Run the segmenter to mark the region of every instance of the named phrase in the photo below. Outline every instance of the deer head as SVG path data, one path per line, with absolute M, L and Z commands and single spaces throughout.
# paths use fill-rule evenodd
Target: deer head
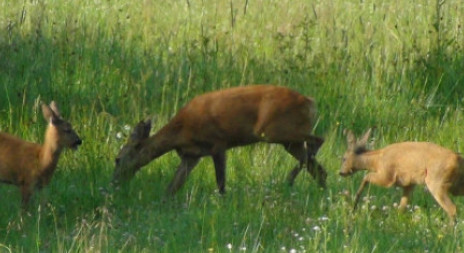
M 139 157 L 141 154 L 141 150 L 143 146 L 143 142 L 148 139 L 150 133 L 151 127 L 151 123 L 150 119 L 145 121 L 141 121 L 136 125 L 127 142 L 121 149 L 115 160 L 115 168 L 113 176 L 113 183 L 117 183 L 123 181 L 127 181 L 131 179 L 135 174 L 141 166 L 138 165 Z
M 74 130 L 73 131 L 72 125 L 61 117 L 59 110 L 55 102 L 53 100 L 49 106 L 45 104 L 42 104 L 42 110 L 44 118 L 49 122 L 49 128 L 47 132 L 46 140 L 50 143 L 56 143 L 57 149 L 66 148 L 77 149 L 80 144 L 81 146 L 82 141 Z

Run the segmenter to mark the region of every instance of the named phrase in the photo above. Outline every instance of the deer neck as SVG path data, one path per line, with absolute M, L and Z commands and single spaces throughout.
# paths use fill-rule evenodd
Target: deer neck
M 355 161 L 355 166 L 353 166 L 359 170 L 364 170 L 373 171 L 373 172 L 377 171 L 380 165 L 380 158 L 381 154 L 379 151 L 376 150 L 372 151 L 367 151 L 363 153 L 358 155 Z
M 141 166 L 142 166 L 172 150 L 175 149 L 178 144 L 178 139 L 180 131 L 180 127 L 173 127 L 173 124 L 169 123 L 162 128 L 156 133 L 147 139 L 145 140 L 139 153 L 140 157 L 139 161 Z
M 45 135 L 45 139 L 41 149 L 39 157 L 40 161 L 40 168 L 42 173 L 46 172 L 51 173 L 55 170 L 62 150 L 58 143 L 58 137 L 57 139 L 58 134 L 56 128 L 50 124 L 47 128 Z

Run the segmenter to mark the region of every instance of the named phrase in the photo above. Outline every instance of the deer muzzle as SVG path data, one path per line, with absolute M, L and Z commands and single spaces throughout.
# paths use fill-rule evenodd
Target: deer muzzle
M 72 149 L 75 150 L 82 144 L 82 140 L 79 138 L 77 138 L 73 144 L 71 146 Z

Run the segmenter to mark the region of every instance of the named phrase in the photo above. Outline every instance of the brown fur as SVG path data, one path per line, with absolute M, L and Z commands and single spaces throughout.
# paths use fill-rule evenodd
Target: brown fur
M 81 142 L 81 141 L 68 122 L 64 121 L 60 116 L 57 106 L 53 101 L 49 106 L 42 104 L 42 110 L 45 118 L 49 123 L 45 133 L 45 140 L 43 145 L 38 144 L 25 141 L 11 135 L 4 133 L 0 133 L 0 181 L 19 186 L 21 191 L 23 205 L 27 204 L 32 194 L 34 188 L 41 188 L 49 183 L 57 165 L 59 157 L 63 148 L 68 147 L 76 148 Z
M 451 220 L 454 220 L 456 213 L 456 207 L 448 196 L 450 193 L 454 195 L 464 195 L 464 187 L 462 183 L 464 179 L 464 163 L 462 157 L 450 150 L 429 142 L 405 142 L 392 144 L 382 149 L 371 151 L 366 149 L 366 143 L 370 133 L 370 129 L 360 140 L 356 141 L 354 136 L 349 130 L 347 134 L 348 149 L 345 155 L 339 175 L 345 176 L 349 175 L 359 170 L 368 170 L 369 172 L 364 178 L 358 191 L 355 198 L 354 209 L 357 204 L 364 188 L 369 182 L 380 186 L 389 187 L 395 185 L 403 188 L 403 195 L 400 202 L 399 208 L 403 211 L 407 204 L 414 186 L 420 184 L 425 184 L 428 188 L 430 192 L 439 204 L 447 213 Z M 356 154 L 354 150 L 364 149 L 366 151 Z
M 227 149 L 259 142 L 278 143 L 284 145 L 287 151 L 300 162 L 289 175 L 288 179 L 291 185 L 305 163 L 310 172 L 318 181 L 321 186 L 325 186 L 326 172 L 313 158 L 324 141 L 320 138 L 311 135 L 316 115 L 316 107 L 313 99 L 302 95 L 285 87 L 266 85 L 253 86 L 239 87 L 221 90 L 204 94 L 196 97 L 184 107 L 163 127 L 153 136 L 149 137 L 151 125 L 149 121 L 138 123 L 127 143 L 121 150 L 116 159 L 116 167 L 114 173 L 114 182 L 130 179 L 141 167 L 147 164 L 152 160 L 172 150 L 176 150 L 181 159 L 181 163 L 168 191 L 173 194 L 181 187 L 189 173 L 203 156 L 212 156 L 215 167 L 217 184 L 220 192 L 225 193 L 225 154 Z

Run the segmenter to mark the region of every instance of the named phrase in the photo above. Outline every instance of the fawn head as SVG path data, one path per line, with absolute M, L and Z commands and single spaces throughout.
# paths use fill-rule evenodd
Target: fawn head
M 357 156 L 367 151 L 367 143 L 372 129 L 368 129 L 364 135 L 359 139 L 357 141 L 352 131 L 345 129 L 344 132 L 347 138 L 347 150 L 343 156 L 341 168 L 339 174 L 342 176 L 348 176 L 352 174 L 356 171 L 355 164 L 355 160 Z
M 47 138 L 56 142 L 58 147 L 62 148 L 66 148 L 77 149 L 80 144 L 81 146 L 82 141 L 75 131 L 73 129 L 71 124 L 62 118 L 55 102 L 53 100 L 50 105 L 42 104 L 42 110 L 44 118 L 49 122 L 49 126 L 51 131 L 48 131 Z
M 113 175 L 113 183 L 116 184 L 122 181 L 127 181 L 132 178 L 140 167 L 137 163 L 139 159 L 140 151 L 143 146 L 144 141 L 148 139 L 151 128 L 151 123 L 150 119 L 145 121 L 141 121 L 136 125 L 127 142 L 121 149 L 115 160 L 115 169 Z

